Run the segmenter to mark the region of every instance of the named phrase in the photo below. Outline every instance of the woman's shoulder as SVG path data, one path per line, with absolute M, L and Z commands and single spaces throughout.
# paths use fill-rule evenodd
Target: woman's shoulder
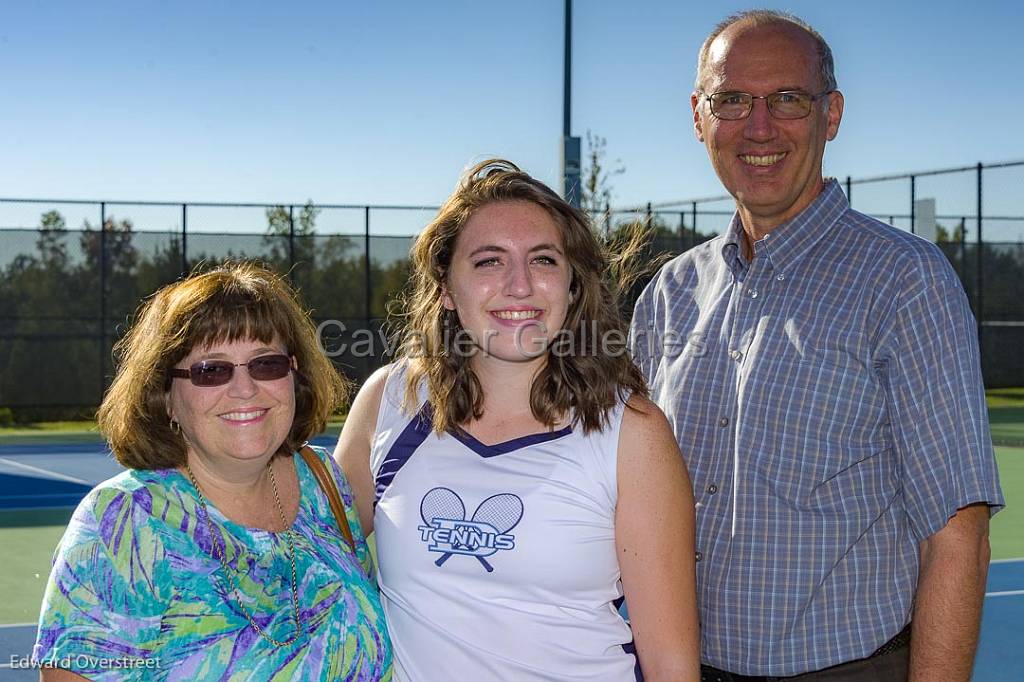
M 185 515 L 174 511 L 165 487 L 158 472 L 127 470 L 95 486 L 80 502 L 66 527 L 57 555 L 66 559 L 64 563 L 90 565 L 98 561 L 120 566 L 140 559 L 141 555 L 135 548 L 141 548 L 155 560 L 163 544 L 158 526 L 171 524 Z
M 113 504 L 119 506 L 130 505 L 143 507 L 151 511 L 153 499 L 158 498 L 166 498 L 168 490 L 168 479 L 174 470 L 144 470 L 128 469 L 96 485 L 85 497 L 79 506 L 79 510 L 99 511 Z
M 388 425 L 393 421 L 416 413 L 426 397 L 425 386 L 420 386 L 413 404 L 409 404 L 407 386 L 410 368 L 408 360 L 398 360 L 376 370 L 362 385 L 349 413 L 349 417 L 369 441 L 384 426 Z
M 167 525 L 180 526 L 182 520 L 190 515 L 193 500 L 190 495 L 177 493 L 173 477 L 180 476 L 175 470 L 141 470 L 129 469 L 97 485 L 85 496 L 76 509 L 68 526 L 68 534 L 81 539 L 95 536 L 106 543 L 112 541 L 114 534 L 128 532 L 137 533 Z
M 308 444 L 303 447 L 312 453 L 314 458 L 320 462 L 326 470 L 334 479 L 343 495 L 348 494 L 350 486 L 343 471 L 327 448 L 318 445 Z M 303 454 L 301 449 L 296 455 L 296 459 L 301 460 L 306 469 L 310 471 L 310 475 L 314 475 L 311 469 L 311 463 Z M 314 482 L 320 487 L 319 481 L 314 477 Z

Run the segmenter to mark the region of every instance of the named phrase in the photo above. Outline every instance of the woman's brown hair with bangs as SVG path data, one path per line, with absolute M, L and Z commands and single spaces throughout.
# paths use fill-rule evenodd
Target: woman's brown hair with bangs
M 555 352 L 555 346 L 548 347 L 545 365 L 533 381 L 530 399 L 533 416 L 549 428 L 568 415 L 588 433 L 603 428 L 610 410 L 629 393 L 647 396 L 646 382 L 624 348 L 628 329 L 618 310 L 620 295 L 635 278 L 634 266 L 644 243 L 644 234 L 639 230 L 607 250 L 585 216 L 544 185 L 505 160 L 490 159 L 468 170 L 434 219 L 417 238 L 412 250 L 412 289 L 403 302 L 398 322 L 400 343 L 398 357 L 408 363 L 404 407 L 415 410 L 420 388 L 425 385 L 432 410 L 434 428 L 440 433 L 482 416 L 484 394 L 466 355 L 455 348 L 461 327 L 456 314 L 443 308 L 442 295 L 458 236 L 474 212 L 494 202 L 529 202 L 546 210 L 560 231 L 572 273 L 570 302 L 563 328 L 574 340 L 622 338 L 621 352 Z
M 349 386 L 322 352 L 310 316 L 299 303 L 293 290 L 283 278 L 252 262 L 230 262 L 204 273 L 194 275 L 160 289 L 139 307 L 134 324 L 114 348 L 119 368 L 98 412 L 98 424 L 119 463 L 133 469 L 154 469 L 178 467 L 186 462 L 186 446 L 179 432 L 170 427 L 167 404 L 170 381 L 169 370 L 195 349 L 238 340 L 281 341 L 295 361 L 295 417 L 290 431 L 276 454 L 292 454 L 312 436 L 323 430 L 330 415 L 346 400 Z

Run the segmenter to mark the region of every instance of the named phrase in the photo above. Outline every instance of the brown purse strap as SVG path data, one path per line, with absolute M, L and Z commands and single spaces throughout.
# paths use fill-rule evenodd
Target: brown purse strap
M 327 497 L 338 527 L 354 554 L 356 551 L 355 544 L 338 488 L 323 462 L 308 445 L 304 445 L 300 450 L 301 455 Z

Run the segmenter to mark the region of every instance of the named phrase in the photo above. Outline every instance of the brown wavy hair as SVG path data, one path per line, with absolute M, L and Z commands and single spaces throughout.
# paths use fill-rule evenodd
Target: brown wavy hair
M 98 424 L 119 463 L 133 469 L 174 468 L 186 462 L 186 445 L 178 430 L 171 430 L 167 408 L 171 379 L 168 371 L 195 349 L 237 340 L 282 341 L 289 355 L 295 356 L 298 369 L 294 371 L 295 413 L 292 427 L 276 454 L 291 455 L 310 437 L 322 431 L 330 415 L 344 402 L 348 394 L 348 384 L 322 352 L 310 316 L 299 303 L 291 286 L 283 278 L 252 262 L 229 262 L 203 274 L 194 274 L 159 290 L 141 305 L 128 332 L 114 347 L 118 371 L 98 411 Z
M 546 363 L 533 382 L 529 401 L 534 418 L 551 428 L 567 414 L 588 433 L 605 427 L 609 411 L 630 393 L 647 396 L 646 381 L 625 350 L 627 327 L 619 312 L 620 293 L 633 281 L 632 266 L 644 245 L 645 235 L 636 231 L 622 243 L 606 250 L 585 215 L 542 184 L 505 159 L 490 159 L 469 169 L 433 220 L 418 237 L 412 249 L 411 291 L 405 296 L 398 317 L 399 341 L 397 357 L 408 363 L 405 403 L 406 410 L 416 409 L 420 387 L 425 385 L 436 432 L 444 432 L 482 416 L 484 398 L 481 386 L 465 354 L 453 351 L 461 329 L 456 312 L 443 308 L 442 293 L 459 234 L 474 213 L 493 202 L 528 202 L 542 208 L 551 216 L 560 231 L 572 275 L 570 287 L 571 299 L 563 326 L 572 339 L 605 339 L 620 334 L 623 349 L 618 353 L 556 353 L 554 345 L 547 350 Z

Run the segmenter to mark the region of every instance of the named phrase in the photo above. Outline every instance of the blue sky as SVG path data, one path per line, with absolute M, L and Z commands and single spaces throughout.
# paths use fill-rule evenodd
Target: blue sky
M 140 200 L 436 204 L 444 199 L 465 165 L 490 155 L 505 156 L 557 187 L 562 116 L 562 0 L 396 2 L 135 2 L 6 2 L 0 10 L 0 71 L 3 87 L 0 128 L 0 196 Z M 847 109 L 839 136 L 826 153 L 826 172 L 856 177 L 1024 158 L 1022 69 L 1024 13 L 1019 2 L 891 2 L 830 3 L 800 1 L 768 5 L 799 14 L 819 29 L 832 45 Z M 716 21 L 746 4 L 667 1 L 606 2 L 575 0 L 572 131 L 582 137 L 588 129 L 608 139 L 609 160 L 620 159 L 627 172 L 614 178 L 614 204 L 626 205 L 722 194 L 702 146 L 693 138 L 688 103 L 697 48 Z M 1024 214 L 1024 168 L 986 175 L 986 211 Z M 972 177 L 924 182 L 917 196 L 939 195 L 939 211 L 972 211 Z M 853 200 L 881 204 L 906 194 L 904 185 L 887 189 L 866 186 Z M 1005 226 L 1005 238 L 1018 239 L 1024 223 Z

